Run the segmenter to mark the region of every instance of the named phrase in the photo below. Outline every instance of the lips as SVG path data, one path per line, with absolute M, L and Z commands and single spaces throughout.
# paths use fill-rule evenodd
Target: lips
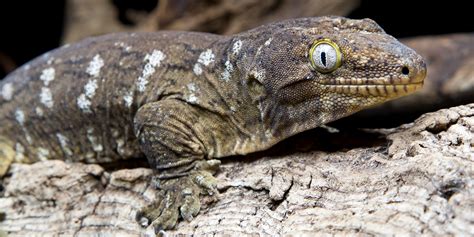
M 351 78 L 337 78 L 327 81 L 319 82 L 323 87 L 332 92 L 338 93 L 368 96 L 380 96 L 390 98 L 398 97 L 418 91 L 423 87 L 423 83 L 426 76 L 426 67 L 423 63 L 420 68 L 411 68 L 409 75 L 401 77 L 385 77 L 361 79 Z
M 364 84 L 358 85 L 329 84 L 323 84 L 326 89 L 332 92 L 346 94 L 356 94 L 366 96 L 375 96 L 396 97 L 401 96 L 412 93 L 419 90 L 423 87 L 423 80 L 419 82 L 400 84 L 378 84 L 368 85 Z

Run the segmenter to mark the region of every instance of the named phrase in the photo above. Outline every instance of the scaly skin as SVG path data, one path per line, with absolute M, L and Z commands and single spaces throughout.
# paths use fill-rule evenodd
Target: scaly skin
M 5 173 L 11 161 L 29 163 L 45 159 L 61 159 L 80 162 L 100 163 L 146 155 L 152 168 L 156 171 L 156 185 L 161 194 L 156 203 L 138 213 L 137 220 L 145 226 L 151 224 L 158 230 L 173 228 L 180 217 L 190 221 L 200 210 L 200 195 L 216 195 L 214 174 L 219 164 L 217 158 L 263 150 L 290 136 L 351 114 L 360 110 L 413 92 L 421 88 L 426 72 L 425 64 L 420 56 L 387 34 L 372 20 L 353 20 L 337 17 L 298 19 L 275 23 L 233 36 L 224 36 L 187 32 L 123 33 L 88 39 L 73 45 L 60 48 L 36 59 L 10 74 L 0 85 L 0 175 Z M 313 44 L 327 39 L 339 48 L 341 58 L 338 69 L 323 72 L 311 64 L 309 54 L 325 63 L 331 60 L 330 54 L 311 54 Z

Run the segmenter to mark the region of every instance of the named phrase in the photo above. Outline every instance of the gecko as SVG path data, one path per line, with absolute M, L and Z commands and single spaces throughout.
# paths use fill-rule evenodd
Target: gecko
M 414 92 L 422 88 L 426 72 L 426 64 L 421 56 L 388 34 L 375 22 L 369 19 L 354 20 L 342 17 L 331 16 L 293 19 L 273 23 L 233 35 L 226 36 L 207 33 L 165 31 L 146 33 L 117 33 L 91 38 L 53 50 L 27 63 L 8 75 L 0 84 L 0 176 L 4 175 L 12 162 L 30 163 L 51 159 L 61 159 L 68 162 L 103 163 L 125 160 L 134 163 L 134 158 L 145 157 L 154 173 L 150 182 L 161 193 L 152 204 L 137 211 L 136 220 L 144 227 L 151 225 L 156 231 L 171 229 L 181 220 L 192 220 L 201 210 L 201 199 L 205 196 L 216 198 L 218 193 L 215 175 L 219 168 L 220 158 L 251 153 L 264 150 L 291 136 L 349 115 L 361 110 Z

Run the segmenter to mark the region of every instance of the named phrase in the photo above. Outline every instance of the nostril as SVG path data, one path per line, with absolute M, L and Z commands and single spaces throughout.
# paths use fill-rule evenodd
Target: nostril
M 410 70 L 409 69 L 407 66 L 404 66 L 402 69 L 402 74 L 405 75 L 409 75 Z

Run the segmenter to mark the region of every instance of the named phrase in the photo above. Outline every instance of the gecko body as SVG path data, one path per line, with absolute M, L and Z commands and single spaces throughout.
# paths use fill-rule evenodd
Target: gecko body
M 28 63 L 7 76 L 0 84 L 0 175 L 4 174 L 12 162 L 30 163 L 48 159 L 62 159 L 73 162 L 101 163 L 146 156 L 157 180 L 156 186 L 162 194 L 155 203 L 138 213 L 137 220 L 144 225 L 152 224 L 158 229 L 172 229 L 180 217 L 190 221 L 200 210 L 200 195 L 216 195 L 216 180 L 212 177 L 219 165 L 218 158 L 263 150 L 292 135 L 316 127 L 366 108 L 413 92 L 421 88 L 426 72 L 425 63 L 420 56 L 386 33 L 371 19 L 355 20 L 339 17 L 293 19 L 275 23 L 231 36 L 186 32 L 122 33 L 92 38 L 54 50 Z

